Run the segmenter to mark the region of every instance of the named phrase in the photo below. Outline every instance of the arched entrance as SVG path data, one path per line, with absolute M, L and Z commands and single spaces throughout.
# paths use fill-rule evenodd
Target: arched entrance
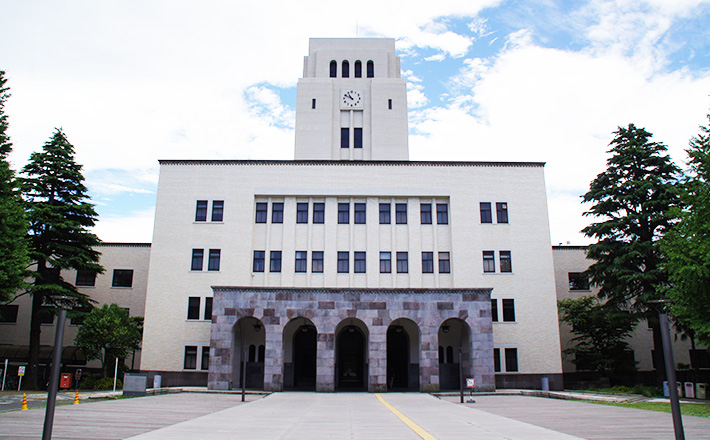
M 418 390 L 419 386 L 419 332 L 416 323 L 408 319 L 397 319 L 392 322 L 388 328 L 387 333 L 387 390 Z
M 341 390 L 366 390 L 368 369 L 366 352 L 367 342 L 367 329 L 365 325 L 362 321 L 355 319 L 347 319 L 339 324 L 336 330 L 336 367 L 335 371 L 336 389 Z
M 317 342 L 317 330 L 311 321 L 305 318 L 300 317 L 293 319 L 286 324 L 283 335 L 284 339 L 284 388 L 294 390 L 315 390 L 316 386 Z
M 263 389 L 264 383 L 265 332 L 263 324 L 259 319 L 252 317 L 243 317 L 234 325 L 233 332 L 232 379 L 231 388 L 236 389 L 241 388 L 244 375 L 246 373 L 246 387 L 252 389 Z
M 439 364 L 440 390 L 460 389 L 461 375 L 466 375 L 470 362 L 465 362 L 470 351 L 469 342 L 470 334 L 468 325 L 463 320 L 456 318 L 451 318 L 444 321 L 439 328 L 438 334 L 439 350 Z

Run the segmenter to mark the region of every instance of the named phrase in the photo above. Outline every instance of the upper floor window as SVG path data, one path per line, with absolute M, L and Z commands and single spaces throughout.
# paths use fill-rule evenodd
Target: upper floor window
M 337 273 L 349 273 L 349 252 L 343 251 L 339 251 L 337 254 Z
M 354 77 L 357 78 L 361 78 L 362 76 L 362 64 L 360 60 L 357 60 L 354 65 Z
M 265 251 L 254 251 L 253 264 L 253 272 L 264 272 L 265 270 Z
M 213 200 L 212 210 L 211 221 L 214 222 L 219 222 L 223 221 L 223 217 L 224 201 L 220 200 L 215 200 L 214 202 Z
M 334 60 L 333 59 L 330 63 L 330 72 L 329 74 L 331 78 L 333 78 L 337 77 L 337 62 Z
M 515 310 L 514 299 L 502 299 L 503 319 L 504 322 L 515 322 Z
M 196 271 L 200 271 L 203 269 L 204 249 L 193 249 L 192 252 L 191 266 L 191 270 Z
M 486 272 L 495 272 L 495 264 L 494 251 L 483 251 L 483 271 Z
M 308 223 L 308 203 L 297 203 L 297 223 Z
M 209 355 L 210 347 L 208 346 L 203 346 L 202 348 L 201 363 L 201 370 L 209 370 Z
M 196 208 L 195 221 L 206 221 L 207 215 L 208 201 L 206 200 L 198 200 L 196 203 Z
M 307 272 L 307 251 L 295 251 L 295 272 L 299 273 L 303 273 Z
M 342 77 L 344 78 L 348 78 L 349 76 L 349 62 L 346 60 L 345 59 L 342 63 Z
M 518 372 L 518 357 L 517 348 L 505 348 L 505 360 L 506 372 Z
M 266 223 L 267 219 L 267 203 L 263 202 L 260 202 L 256 203 L 256 214 L 255 223 Z
M 17 319 L 19 307 L 18 305 L 8 304 L 10 305 L 0 305 L 0 323 L 17 323 Z
M 491 203 L 489 202 L 481 202 L 480 205 L 480 215 L 481 223 L 492 223 Z
M 314 203 L 313 206 L 313 223 L 316 224 L 323 224 L 324 222 L 325 214 L 324 216 L 325 207 L 325 203 Z
M 433 273 L 434 269 L 433 252 L 422 252 L 422 273 Z
M 432 205 L 429 203 L 423 203 L 421 204 L 420 205 L 420 210 L 421 224 L 432 224 Z
M 501 372 L 501 370 L 500 349 L 498 348 L 494 348 L 494 372 Z
M 204 320 L 211 320 L 212 318 L 212 312 L 213 298 L 211 297 L 206 297 L 205 300 Z
M 283 202 L 273 202 L 272 205 L 272 223 L 283 223 L 283 209 L 284 205 Z
M 184 369 L 189 369 L 193 370 L 196 369 L 197 363 L 197 346 L 185 346 L 184 359 Z
M 408 273 L 408 252 L 398 252 L 396 253 L 397 261 L 397 273 Z
M 390 224 L 391 222 L 391 207 L 390 203 L 380 203 L 379 206 L 379 223 L 382 224 Z
M 448 224 L 448 204 L 444 203 L 437 203 L 436 208 L 437 206 L 437 224 Z
M 354 128 L 353 129 L 353 147 L 356 148 L 363 148 L 363 129 L 360 127 L 356 127 Z
M 500 271 L 503 272 L 512 272 L 512 268 L 511 253 L 510 251 L 501 251 L 499 252 L 500 264 Z
M 583 273 L 578 273 L 570 272 L 569 274 L 568 272 L 569 288 L 571 290 L 590 290 L 590 285 L 588 277 Z
M 112 283 L 112 287 L 132 287 L 133 269 L 114 269 Z
M 312 251 L 312 270 L 311 268 L 312 273 L 322 273 L 323 271 L 323 255 L 324 255 L 323 251 Z
M 498 300 L 496 299 L 491 299 L 491 312 L 492 322 L 497 322 L 499 321 L 498 316 Z
M 439 252 L 439 273 L 450 273 L 450 256 L 449 252 Z
M 508 218 L 507 203 L 498 202 L 497 204 L 496 202 L 497 223 L 508 223 Z
M 270 272 L 275 273 L 280 273 L 281 271 L 281 264 L 282 252 L 280 251 L 271 251 L 270 254 Z
M 380 273 L 391 273 L 391 252 L 380 252 Z
M 357 273 L 365 273 L 366 271 L 366 252 L 354 252 L 354 272 Z
M 341 148 L 349 148 L 349 127 L 342 127 L 341 130 Z
M 349 222 L 349 208 L 350 204 L 346 202 L 344 203 L 338 203 L 338 223 L 341 224 L 348 224 Z
M 367 77 L 369 78 L 373 78 L 374 76 L 374 64 L 372 60 L 371 60 L 367 62 Z
M 95 286 L 96 272 L 89 270 L 77 270 L 77 273 L 75 282 L 75 286 L 79 287 L 80 286 Z
M 399 224 L 406 224 L 407 222 L 407 204 L 405 203 L 397 203 L 396 206 L 396 223 Z
M 201 303 L 200 297 L 189 297 L 188 300 L 187 319 L 192 320 L 199 320 L 200 305 L 200 301 Z
M 366 222 L 366 204 L 364 203 L 355 203 L 354 206 L 354 223 L 357 224 L 365 224 Z
M 208 271 L 220 271 L 220 265 L 221 249 L 209 249 Z

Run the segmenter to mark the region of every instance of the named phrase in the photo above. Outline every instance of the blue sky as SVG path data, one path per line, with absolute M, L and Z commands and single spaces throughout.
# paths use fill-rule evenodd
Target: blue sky
M 710 102 L 710 0 L 499 1 L 359 1 L 356 9 L 326 0 L 253 2 L 124 0 L 120 2 L 97 2 L 89 0 L 24 2 L 3 0 L 3 21 L 0 31 L 0 69 L 5 70 L 12 95 L 6 106 L 14 149 L 11 159 L 16 170 L 50 137 L 54 127 L 62 127 L 73 144 L 101 219 L 95 231 L 106 241 L 150 242 L 160 159 L 289 159 L 293 157 L 296 81 L 300 77 L 309 37 L 396 37 L 403 75 L 408 80 L 411 160 L 545 161 L 552 243 L 588 243 L 578 231 L 589 223 L 579 199 L 593 178 L 604 169 L 608 145 L 617 126 L 633 123 L 654 133 L 654 140 L 667 144 L 672 157 L 682 166 L 687 142 L 707 120 Z

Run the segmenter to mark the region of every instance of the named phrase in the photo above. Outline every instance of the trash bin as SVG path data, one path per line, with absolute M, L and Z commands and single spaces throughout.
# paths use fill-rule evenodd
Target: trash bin
M 687 398 L 695 398 L 694 382 L 684 382 L 684 396 Z
M 547 377 L 542 377 L 541 381 L 542 391 L 549 391 L 549 378 Z
M 162 376 L 160 375 L 155 375 L 154 377 L 153 384 L 153 388 L 161 388 Z
M 663 394 L 666 398 L 670 396 L 668 385 L 668 381 L 663 381 Z M 681 382 L 676 382 L 677 388 L 678 397 L 683 397 L 683 387 Z
M 60 377 L 60 383 L 59 388 L 62 389 L 68 389 L 72 388 L 72 374 L 70 373 L 62 373 Z
M 696 383 L 695 396 L 697 399 L 701 399 L 703 400 L 707 399 L 707 384 L 703 383 Z

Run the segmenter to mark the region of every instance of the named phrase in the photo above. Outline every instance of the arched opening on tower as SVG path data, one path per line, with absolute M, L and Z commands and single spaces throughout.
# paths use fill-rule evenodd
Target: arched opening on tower
M 349 76 L 349 62 L 346 60 L 345 59 L 342 63 L 342 78 L 348 78 Z
M 368 336 L 367 332 L 367 328 L 363 322 L 357 319 L 349 318 L 340 323 L 336 329 L 336 360 L 335 377 L 337 390 L 364 391 L 367 389 L 367 376 L 368 372 L 367 357 Z
M 374 62 L 371 60 L 370 59 L 367 63 L 367 77 L 369 78 L 373 78 L 374 76 Z
M 330 63 L 330 77 L 333 78 L 337 77 L 337 62 L 334 60 L 333 59 Z
M 362 76 L 362 62 L 359 60 L 357 60 L 354 65 L 354 77 L 357 78 L 361 78 Z

